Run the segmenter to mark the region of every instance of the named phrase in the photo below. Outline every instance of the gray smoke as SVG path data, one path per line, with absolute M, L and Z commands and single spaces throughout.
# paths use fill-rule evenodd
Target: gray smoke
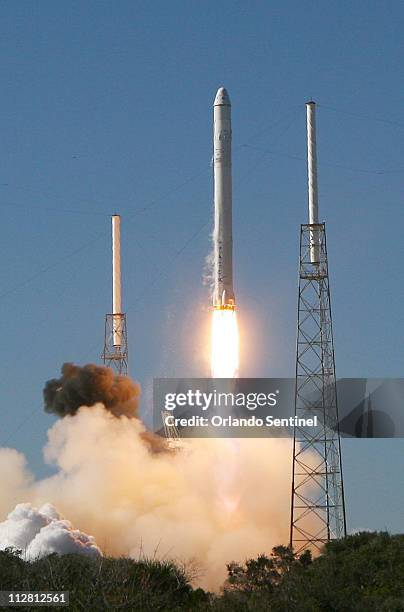
M 103 404 L 107 410 L 115 416 L 124 416 L 138 418 L 138 410 L 140 395 L 140 386 L 128 377 L 116 375 L 111 368 L 90 364 L 81 367 L 70 363 L 64 363 L 61 369 L 61 377 L 49 380 L 46 384 L 43 392 L 45 411 L 62 417 L 76 414 L 80 407 L 85 406 L 91 407 L 98 403 Z

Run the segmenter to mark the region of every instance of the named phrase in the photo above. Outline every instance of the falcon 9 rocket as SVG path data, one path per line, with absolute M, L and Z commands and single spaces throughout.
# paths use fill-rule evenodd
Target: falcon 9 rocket
M 213 236 L 214 248 L 214 283 L 213 304 L 214 308 L 220 310 L 224 309 L 235 310 L 235 299 L 233 287 L 232 252 L 232 163 L 231 146 L 232 140 L 231 117 L 231 105 L 229 95 L 225 88 L 221 87 L 217 92 L 214 102 L 214 154 L 213 158 L 214 170 L 214 232 Z

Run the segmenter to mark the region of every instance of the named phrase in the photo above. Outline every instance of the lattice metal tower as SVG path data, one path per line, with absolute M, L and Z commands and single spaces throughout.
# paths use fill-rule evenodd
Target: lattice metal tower
M 166 418 L 173 415 L 170 411 L 163 410 L 161 413 L 163 424 L 164 431 L 167 442 L 168 449 L 175 451 L 183 449 L 183 443 L 181 439 L 179 434 L 178 429 L 175 425 L 170 425 L 166 423 Z
M 104 346 L 102 357 L 105 365 L 112 368 L 120 375 L 127 375 L 128 371 L 128 346 L 127 331 L 126 314 L 122 312 L 121 281 L 120 233 L 120 215 L 112 215 L 112 222 L 112 314 L 106 314 L 105 323 Z
M 315 125 L 315 102 L 308 102 L 307 107 L 309 214 L 309 224 L 301 225 L 300 242 L 299 287 L 296 362 L 295 417 L 317 416 L 319 425 L 316 429 L 295 425 L 294 433 L 291 505 L 290 544 L 298 553 L 308 549 L 319 551 L 325 542 L 346 536 L 346 523 L 338 413 L 335 366 L 325 224 L 318 222 L 318 212 Z

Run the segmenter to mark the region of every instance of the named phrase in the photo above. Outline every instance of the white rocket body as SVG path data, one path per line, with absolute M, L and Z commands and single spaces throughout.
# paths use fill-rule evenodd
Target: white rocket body
M 215 213 L 213 238 L 214 244 L 214 283 L 213 306 L 217 309 L 235 309 L 235 299 L 233 287 L 232 252 L 232 165 L 231 144 L 232 140 L 231 117 L 231 105 L 229 96 L 225 88 L 220 88 L 217 92 L 214 103 L 214 154 L 213 158 L 214 172 L 214 209 Z
M 112 215 L 112 283 L 113 287 L 112 298 L 113 326 L 113 345 L 116 347 L 120 347 L 122 342 L 122 310 L 121 287 L 121 274 L 120 235 L 120 215 Z

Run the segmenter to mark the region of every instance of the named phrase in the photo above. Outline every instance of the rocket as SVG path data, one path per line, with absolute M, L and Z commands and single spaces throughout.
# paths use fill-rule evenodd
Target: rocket
M 235 310 L 235 297 L 233 287 L 232 252 L 232 163 L 231 146 L 232 140 L 231 117 L 231 104 L 227 90 L 221 86 L 217 92 L 214 102 L 214 151 L 213 155 L 214 177 L 214 231 L 213 235 L 214 249 L 214 281 L 213 308 L 219 310 Z

